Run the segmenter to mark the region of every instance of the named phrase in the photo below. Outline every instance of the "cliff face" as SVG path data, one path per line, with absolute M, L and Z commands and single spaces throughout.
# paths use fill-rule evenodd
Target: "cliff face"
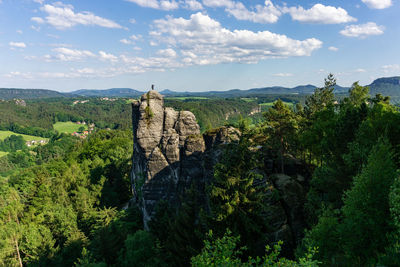
M 205 143 L 203 138 L 200 134 L 200 128 L 196 121 L 195 117 L 191 112 L 185 111 L 178 112 L 170 108 L 165 108 L 162 95 L 155 91 L 151 91 L 142 96 L 140 101 L 133 103 L 134 154 L 133 159 L 132 182 L 136 199 L 141 203 L 145 224 L 154 215 L 156 204 L 163 199 L 169 201 L 177 201 L 179 194 L 195 179 L 198 181 L 204 179 L 204 169 L 202 155 L 205 150 Z
M 142 96 L 141 100 L 132 104 L 133 110 L 134 149 L 133 160 L 133 166 L 131 178 L 136 201 L 142 209 L 145 226 L 154 214 L 157 204 L 161 200 L 165 200 L 172 204 L 179 205 L 179 197 L 194 181 L 202 194 L 207 183 L 213 180 L 213 167 L 218 161 L 222 153 L 221 144 L 227 143 L 239 138 L 240 133 L 232 127 L 222 127 L 204 135 L 200 135 L 200 129 L 193 114 L 187 111 L 176 111 L 171 108 L 164 107 L 163 97 L 157 91 L 150 91 Z M 271 160 L 266 160 L 263 172 L 265 178 L 262 182 L 268 188 L 270 197 L 266 204 L 269 212 L 264 215 L 270 222 L 271 229 L 269 241 L 283 240 L 287 246 L 294 246 L 302 236 L 304 227 L 303 216 L 303 207 L 305 199 L 305 188 L 307 173 L 301 164 L 294 160 L 285 164 L 285 174 L 275 174 L 276 166 L 280 164 Z M 274 190 L 278 191 L 281 197 L 278 201 L 274 196 Z M 200 206 L 206 203 L 199 203 Z

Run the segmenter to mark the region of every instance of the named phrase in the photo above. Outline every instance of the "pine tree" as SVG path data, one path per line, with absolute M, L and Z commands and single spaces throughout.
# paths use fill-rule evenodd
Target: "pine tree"
M 284 173 L 284 156 L 292 144 L 295 137 L 297 126 L 296 114 L 286 105 L 279 99 L 274 103 L 274 104 L 264 115 L 266 122 L 265 121 L 266 126 L 265 131 L 268 135 L 270 139 L 269 140 L 270 145 L 278 151 L 281 164 L 281 172 Z
M 392 231 L 390 210 L 389 203 L 389 194 L 391 186 L 397 176 L 396 168 L 393 162 L 391 148 L 387 140 L 383 139 L 378 142 L 373 148 L 368 158 L 368 162 L 359 175 L 354 178 L 354 183 L 351 189 L 345 194 L 344 201 L 344 205 L 342 209 L 343 215 L 343 222 L 341 226 L 341 234 L 343 242 L 343 248 L 348 257 L 348 260 L 359 266 L 365 266 L 367 262 L 376 258 L 388 242 L 386 235 Z

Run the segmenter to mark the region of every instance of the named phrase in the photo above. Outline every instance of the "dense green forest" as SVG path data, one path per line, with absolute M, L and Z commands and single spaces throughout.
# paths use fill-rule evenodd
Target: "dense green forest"
M 0 116 L 2 126 L 17 124 L 23 127 L 39 127 L 50 131 L 53 122 L 78 119 L 96 123 L 102 121 L 110 130 L 99 130 L 83 141 L 70 135 L 53 133 L 48 144 L 30 149 L 25 147 L 10 149 L 8 154 L 0 158 L 0 266 L 281 266 L 400 266 L 400 181 L 398 173 L 400 166 L 400 111 L 390 103 L 390 98 L 379 95 L 370 96 L 368 88 L 354 83 L 346 97 L 335 98 L 333 91 L 336 81 L 331 74 L 325 81 L 325 86 L 317 89 L 302 101 L 284 101 L 298 103 L 294 109 L 278 99 L 256 122 L 247 118 L 239 119 L 239 115 L 248 114 L 259 101 L 209 99 L 205 107 L 197 101 L 166 101 L 167 105 L 180 109 L 192 109 L 205 129 L 223 124 L 226 120 L 224 116 L 233 107 L 240 111 L 233 123 L 241 132 L 240 138 L 225 146 L 220 162 L 214 167 L 214 179 L 206 189 L 207 206 L 198 205 L 200 196 L 195 184 L 184 194 L 179 207 L 173 207 L 164 202 L 159 203 L 158 211 L 149 224 L 149 229 L 144 229 L 141 211 L 134 205 L 128 206 L 132 193 L 129 176 L 133 148 L 129 106 L 121 100 L 96 106 L 96 102 L 75 105 L 46 101 L 48 109 L 41 110 L 40 100 L 27 102 L 27 107 L 15 106 L 11 101 L 0 104 L 10 108 L 9 117 Z M 267 237 L 272 222 L 263 215 L 268 212 L 266 188 L 260 185 L 260 170 L 264 170 L 269 158 L 279 163 L 274 172 L 286 173 L 285 164 L 294 158 L 299 159 L 312 175 L 308 183 L 307 199 L 303 212 L 307 225 L 301 242 L 288 250 L 283 243 L 268 243 Z M 220 117 L 214 121 L 209 116 Z
M 102 129 L 108 128 L 113 129 L 131 129 L 131 107 L 128 99 L 122 99 L 102 100 L 99 98 L 52 98 L 44 99 L 26 100 L 26 106 L 17 105 L 14 100 L 6 101 L 0 101 L 0 130 L 9 130 L 16 133 L 46 137 L 51 137 L 56 135 L 53 127 L 53 123 L 70 121 L 74 122 L 83 121 L 90 123 L 94 123 L 97 128 Z M 190 100 L 181 101 L 165 99 L 166 105 L 180 110 L 190 110 L 195 114 L 203 131 L 223 125 L 228 122 L 236 122 L 240 116 L 244 117 L 248 117 L 252 110 L 257 109 L 260 100 L 249 102 L 237 98 L 233 99 L 218 99 Z M 273 101 L 277 99 L 277 96 L 261 98 L 266 101 L 270 100 Z

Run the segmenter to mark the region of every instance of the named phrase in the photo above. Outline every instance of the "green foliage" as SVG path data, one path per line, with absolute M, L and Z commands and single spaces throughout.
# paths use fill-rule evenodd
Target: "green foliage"
M 15 166 L 20 166 L 21 170 L 11 174 L 9 178 L 0 184 L 0 232 L 2 245 L 0 249 L 0 263 L 7 266 L 17 264 L 20 259 L 23 265 L 56 266 L 71 266 L 81 258 L 84 262 L 83 248 L 91 248 L 91 258 L 112 262 L 111 257 L 115 261 L 117 255 L 128 235 L 142 228 L 141 219 L 137 212 L 116 212 L 115 207 L 123 206 L 129 198 L 129 164 L 132 152 L 132 137 L 129 132 L 111 131 L 105 131 L 93 135 L 86 141 L 82 143 L 69 142 L 63 143 L 63 137 L 51 140 L 49 144 L 38 149 L 36 155 L 30 155 L 34 161 L 36 156 L 42 158 L 45 150 L 50 156 L 54 151 L 48 148 L 75 146 L 66 154 L 48 158 L 39 165 L 33 166 L 21 166 L 27 152 L 14 152 L 7 155 L 9 162 Z M 106 252 L 114 254 L 108 257 Z
M 9 152 L 13 152 L 24 149 L 28 149 L 26 145 L 23 137 L 19 135 L 11 135 L 3 140 L 2 142 L 0 139 L 0 150 L 2 151 Z
M 259 171 L 261 164 L 259 155 L 257 151 L 252 151 L 250 138 L 251 134 L 242 128 L 243 132 L 238 141 L 227 145 L 222 158 L 218 164 L 214 167 L 214 180 L 209 190 L 210 205 L 211 209 L 210 223 L 217 234 L 222 235 L 227 227 L 231 229 L 235 235 L 241 235 L 243 244 L 248 244 L 250 254 L 260 254 L 259 248 L 264 246 L 268 229 L 268 222 L 266 217 L 262 215 L 266 210 L 267 186 L 266 181 Z
M 284 155 L 289 149 L 289 147 L 293 147 L 296 138 L 297 122 L 296 114 L 286 105 L 279 99 L 274 104 L 264 115 L 266 122 L 265 121 L 266 126 L 265 131 L 269 138 L 268 142 L 271 147 L 279 152 L 279 156 L 281 164 L 281 172 L 284 173 Z
M 327 78 L 325 79 L 325 83 L 324 87 L 320 88 L 316 88 L 314 92 L 311 96 L 306 99 L 304 111 L 307 118 L 312 119 L 314 115 L 326 108 L 328 108 L 333 105 L 335 99 L 333 93 L 334 87 L 336 84 L 336 80 L 333 75 L 334 74 L 329 74 Z
M 369 88 L 365 86 L 360 86 L 357 81 L 356 83 L 355 81 L 349 91 L 349 96 L 348 100 L 351 105 L 356 106 L 360 106 L 368 100 L 369 96 Z
M 192 266 L 200 267 L 211 266 L 245 266 L 286 267 L 306 266 L 311 267 L 318 266 L 318 262 L 312 259 L 316 251 L 315 249 L 310 249 L 306 256 L 306 257 L 299 259 L 299 262 L 288 260 L 284 258 L 279 258 L 280 250 L 282 243 L 282 241 L 275 245 L 273 250 L 268 246 L 266 246 L 266 253 L 261 259 L 260 257 L 254 258 L 249 257 L 247 261 L 244 261 L 240 258 L 247 247 L 237 247 L 240 240 L 240 236 L 234 237 L 228 229 L 222 238 L 215 238 L 212 231 L 209 231 L 207 238 L 204 242 L 204 247 L 201 253 L 191 259 Z
M 131 235 L 129 235 L 125 241 L 125 248 L 121 253 L 118 260 L 118 266 L 127 266 L 125 267 L 134 266 L 144 266 L 148 267 L 155 266 L 168 266 L 160 259 L 160 249 L 154 239 L 152 235 L 148 232 L 140 230 Z
M 363 169 L 361 174 L 354 178 L 354 186 L 345 194 L 344 205 L 342 209 L 344 218 L 342 223 L 344 240 L 343 247 L 350 260 L 357 264 L 364 265 L 369 259 L 377 257 L 378 253 L 382 250 L 387 243 L 387 238 L 386 234 L 391 231 L 389 204 L 389 196 L 390 188 L 397 176 L 396 168 L 393 162 L 391 148 L 386 140 L 382 140 L 373 148 L 369 157 L 367 165 Z
M 244 100 L 232 98 L 221 99 L 217 98 L 190 100 L 180 101 L 168 99 L 164 99 L 166 107 L 172 107 L 177 110 L 187 110 L 193 112 L 201 129 L 201 132 L 222 126 L 226 124 L 237 122 L 240 118 L 240 116 L 248 118 L 251 111 L 258 108 L 257 102 L 249 102 Z
M 394 229 L 391 214 L 396 219 L 397 206 L 396 183 L 392 188 L 392 185 L 398 176 L 396 170 L 393 160 L 393 156 L 390 145 L 387 140 L 381 139 L 372 149 L 368 158 L 367 163 L 363 168 L 360 174 L 354 177 L 353 185 L 345 194 L 341 212 L 332 212 L 328 210 L 322 213 L 316 225 L 308 232 L 304 241 L 306 246 L 318 246 L 320 250 L 319 258 L 327 265 L 337 265 L 364 266 L 377 263 L 377 259 L 382 254 L 389 243 L 388 236 L 393 233 Z M 391 203 L 392 209 L 390 209 L 389 200 L 389 193 L 391 190 Z

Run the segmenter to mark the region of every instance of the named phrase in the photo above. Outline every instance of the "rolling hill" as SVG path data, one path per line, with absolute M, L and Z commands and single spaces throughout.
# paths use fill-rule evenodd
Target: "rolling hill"
M 0 99 L 6 100 L 17 99 L 26 99 L 47 98 L 67 97 L 70 95 L 62 93 L 56 91 L 44 89 L 28 89 L 6 88 L 0 88 Z
M 70 94 L 73 94 L 81 96 L 96 97 L 136 97 L 142 95 L 144 92 L 129 88 L 112 88 L 110 89 L 99 90 L 83 89 L 79 90 L 70 92 Z
M 400 76 L 397 76 L 393 77 L 388 77 L 380 78 L 375 80 L 369 85 L 370 89 L 370 94 L 375 96 L 378 92 L 379 93 L 386 96 L 390 96 L 394 99 L 396 99 L 400 98 Z
M 83 89 L 66 93 L 62 93 L 57 91 L 42 89 L 28 89 L 6 88 L 0 88 L 0 99 L 7 100 L 16 98 L 21 99 L 49 98 L 62 97 L 75 97 L 79 96 L 86 97 L 137 97 L 143 94 L 144 92 L 129 88 L 114 88 L 99 90 Z M 309 85 L 300 85 L 292 88 L 277 86 L 270 87 L 254 88 L 245 90 L 237 89 L 233 89 L 225 91 L 188 92 L 178 92 L 168 89 L 160 91 L 160 93 L 168 97 L 220 97 L 224 98 L 237 97 L 253 97 L 271 95 L 312 94 L 317 86 L 307 84 Z M 392 99 L 400 99 L 400 76 L 393 77 L 385 77 L 374 80 L 369 86 L 370 88 L 370 94 L 373 96 L 378 93 L 392 97 Z M 348 93 L 349 87 L 342 87 L 337 85 L 334 92 L 338 94 Z

